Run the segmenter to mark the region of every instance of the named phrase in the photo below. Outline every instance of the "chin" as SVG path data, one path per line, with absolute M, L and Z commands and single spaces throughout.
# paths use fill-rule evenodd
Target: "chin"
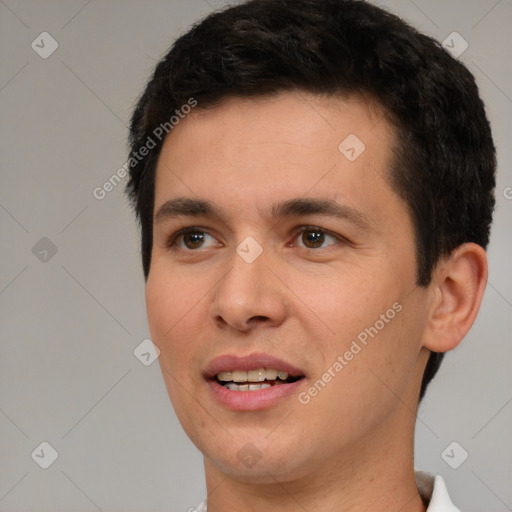
M 278 481 L 283 482 L 292 481 L 307 475 L 311 470 L 310 460 L 313 455 L 297 449 L 300 443 L 294 442 L 289 437 L 285 440 L 281 440 L 276 437 L 273 444 L 267 433 L 259 436 L 244 435 L 239 437 L 224 437 L 225 445 L 216 442 L 214 446 L 207 444 L 210 440 L 203 439 L 196 447 L 205 455 L 205 465 L 210 464 L 222 473 L 228 475 L 232 478 L 243 482 L 263 484 L 274 484 Z

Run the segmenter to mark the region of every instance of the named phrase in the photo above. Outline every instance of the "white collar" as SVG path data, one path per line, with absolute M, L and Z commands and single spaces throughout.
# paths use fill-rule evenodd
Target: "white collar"
M 460 512 L 460 510 L 454 506 L 449 496 L 444 480 L 439 474 L 435 475 L 420 471 L 415 471 L 415 475 L 418 489 L 422 498 L 429 502 L 429 504 L 426 512 Z M 206 498 L 195 510 L 194 512 L 207 512 Z
M 454 506 L 448 494 L 447 488 L 443 478 L 438 474 L 434 475 L 420 471 L 415 471 L 415 475 L 418 489 L 422 498 L 426 498 L 429 503 L 426 512 L 461 512 L 458 508 Z

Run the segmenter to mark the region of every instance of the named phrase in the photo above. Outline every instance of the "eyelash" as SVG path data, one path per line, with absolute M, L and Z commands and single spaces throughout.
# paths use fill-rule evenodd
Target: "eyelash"
M 192 252 L 200 250 L 201 248 L 195 250 L 193 249 L 184 249 L 177 246 L 178 239 L 183 236 L 189 233 L 195 233 L 208 234 L 206 229 L 198 227 L 187 227 L 189 228 L 184 228 L 172 234 L 168 239 L 166 243 L 166 248 L 172 250 L 177 250 L 181 249 L 185 251 Z M 314 225 L 306 225 L 294 230 L 293 239 L 294 241 L 300 235 L 308 231 L 312 231 L 335 238 L 338 242 L 345 243 L 351 243 L 346 238 Z M 327 247 L 313 248 L 301 247 L 305 249 L 313 251 L 320 249 L 324 249 Z
M 176 250 L 182 248 L 177 247 L 177 242 L 180 237 L 189 233 L 202 233 L 207 234 L 207 231 L 199 227 L 192 227 L 188 228 L 184 228 L 172 234 L 168 239 L 166 243 L 166 247 L 171 250 Z M 195 251 L 192 249 L 182 249 L 192 252 Z

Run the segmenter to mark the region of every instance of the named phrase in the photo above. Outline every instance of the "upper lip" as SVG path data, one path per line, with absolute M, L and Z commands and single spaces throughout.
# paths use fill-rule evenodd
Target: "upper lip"
M 204 377 L 207 379 L 213 379 L 220 371 L 227 371 L 242 370 L 247 371 L 262 368 L 273 368 L 279 371 L 286 371 L 290 376 L 295 377 L 304 376 L 304 372 L 300 369 L 285 361 L 265 353 L 254 353 L 249 355 L 241 356 L 233 354 L 226 354 L 218 356 L 209 362 L 204 371 Z

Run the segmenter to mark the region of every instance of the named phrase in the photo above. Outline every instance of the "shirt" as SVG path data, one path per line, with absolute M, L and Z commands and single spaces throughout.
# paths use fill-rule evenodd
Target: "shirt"
M 452 502 L 448 494 L 446 485 L 442 477 L 438 474 L 434 476 L 425 472 L 417 471 L 415 473 L 418 489 L 421 496 L 429 502 L 427 509 L 427 512 L 461 512 Z
M 461 512 L 458 508 L 454 506 L 450 498 L 443 478 L 439 475 L 432 475 L 428 473 L 416 470 L 415 475 L 419 492 L 423 499 L 429 502 L 427 509 L 427 512 Z M 193 512 L 207 512 L 207 501 L 206 498 Z

